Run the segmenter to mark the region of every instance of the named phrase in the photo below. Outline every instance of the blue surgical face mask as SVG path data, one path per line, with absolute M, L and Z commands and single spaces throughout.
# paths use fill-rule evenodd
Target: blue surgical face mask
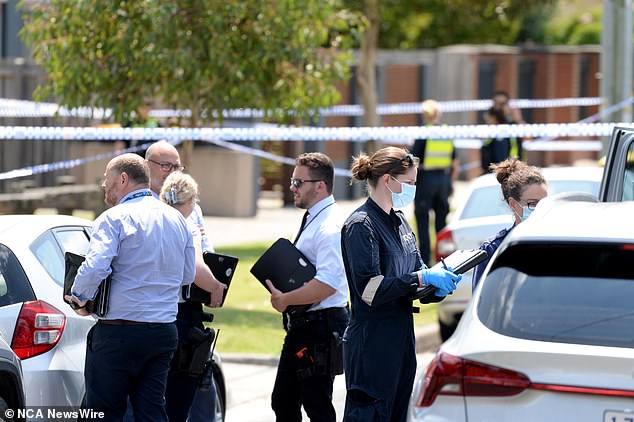
M 529 206 L 526 206 L 522 207 L 522 216 L 520 217 L 520 221 L 522 222 L 526 220 L 531 214 L 533 211 L 534 210 L 528 207 Z
M 415 198 L 416 186 L 411 185 L 407 183 L 400 182 L 395 177 L 389 176 L 396 181 L 401 184 L 401 193 L 392 192 L 388 185 L 388 189 L 391 193 L 392 201 L 393 208 L 403 208 L 409 205 Z

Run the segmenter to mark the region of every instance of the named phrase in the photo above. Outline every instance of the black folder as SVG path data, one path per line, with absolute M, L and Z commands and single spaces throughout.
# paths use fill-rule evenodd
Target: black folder
M 223 293 L 222 301 L 220 307 L 224 304 L 229 287 L 239 260 L 237 257 L 213 252 L 204 252 L 203 257 L 206 264 L 210 269 L 216 279 L 227 286 Z M 182 296 L 185 301 L 192 302 L 201 302 L 205 304 L 209 304 L 211 300 L 211 294 L 205 290 L 192 283 L 192 284 L 182 287 Z
M 463 274 L 482 262 L 487 259 L 488 255 L 485 250 L 475 249 L 465 249 L 463 250 L 457 250 L 446 258 L 444 258 L 444 264 L 441 262 L 436 263 L 433 268 L 445 266 L 452 268 L 455 274 Z M 418 288 L 414 295 L 410 298 L 413 300 L 419 299 L 423 303 L 430 303 L 435 295 L 436 287 L 427 284 L 426 286 Z
M 274 287 L 283 292 L 288 292 L 297 289 L 315 277 L 316 273 L 316 268 L 305 256 L 302 252 L 297 249 L 288 239 L 280 238 L 262 255 L 252 267 L 250 271 L 267 290 L 268 290 L 265 280 L 269 279 L 272 283 Z M 289 307 L 288 313 L 301 313 L 312 305 L 300 305 Z
M 85 307 L 87 311 L 100 317 L 104 317 L 108 311 L 109 300 L 111 280 L 111 276 L 109 276 L 99 284 L 97 295 L 94 300 L 89 300 Z M 70 252 L 65 252 L 65 263 L 64 296 L 72 294 L 71 291 L 78 269 L 84 261 L 86 257 Z

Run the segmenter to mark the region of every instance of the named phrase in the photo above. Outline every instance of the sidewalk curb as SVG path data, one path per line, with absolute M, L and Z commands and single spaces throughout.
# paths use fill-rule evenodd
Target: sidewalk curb
M 438 329 L 438 324 L 431 323 L 424 326 L 415 328 L 416 346 L 416 353 L 429 352 L 435 350 L 440 346 L 441 342 Z M 277 366 L 279 361 L 279 356 L 275 355 L 239 353 L 220 353 L 222 362 L 226 363 L 252 365 L 271 366 Z

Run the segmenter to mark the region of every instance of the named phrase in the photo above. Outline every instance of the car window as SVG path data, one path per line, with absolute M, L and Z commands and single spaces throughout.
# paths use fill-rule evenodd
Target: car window
M 461 215 L 460 219 L 476 218 L 501 215 L 506 215 L 511 213 L 510 209 L 503 199 L 499 184 L 475 189 L 469 197 Z M 600 183 L 597 181 L 569 180 L 555 180 L 548 182 L 548 191 L 550 195 L 565 192 L 577 191 L 589 193 L 598 197 Z
M 510 246 L 497 257 L 487 277 L 483 280 L 477 309 L 478 317 L 489 329 L 508 336 L 532 340 L 629 348 L 634 347 L 634 308 L 630 302 L 634 294 L 634 281 L 629 264 L 634 258 L 634 245 L 583 245 L 566 243 L 551 244 L 528 244 Z
M 87 253 L 89 245 L 89 238 L 83 229 L 57 229 L 53 232 L 59 242 L 64 252 L 72 252 L 76 254 L 83 255 Z
M 35 300 L 35 296 L 25 273 L 17 258 L 9 248 L 4 245 L 0 244 L 0 306 L 4 306 L 21 302 Z
M 74 227 L 70 228 L 59 228 L 45 232 L 31 244 L 31 249 L 38 260 L 55 282 L 63 287 L 65 267 L 63 253 L 68 251 L 83 255 L 87 251 L 89 243 L 89 239 L 83 228 L 79 227 Z
M 634 200 L 634 143 L 631 143 L 628 150 L 626 163 L 623 178 L 623 184 L 622 201 L 630 201 Z

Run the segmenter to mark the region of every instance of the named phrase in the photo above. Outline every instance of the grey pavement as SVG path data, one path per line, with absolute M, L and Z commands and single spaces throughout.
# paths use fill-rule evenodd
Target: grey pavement
M 251 355 L 222 353 L 223 370 L 227 387 L 227 420 L 245 422 L 267 422 L 276 420 L 270 406 L 270 397 L 275 378 L 278 357 L 266 355 Z M 238 245 L 256 242 L 272 242 L 281 237 L 292 238 L 301 221 L 303 211 L 294 207 L 283 207 L 280 199 L 263 197 L 258 202 L 258 211 L 256 217 L 244 218 L 218 217 L 205 217 L 206 230 L 215 247 Z M 436 323 L 416 328 L 418 372 L 423 371 L 440 343 L 440 339 Z M 341 422 L 345 401 L 345 376 L 337 376 L 334 385 L 333 400 L 337 414 L 337 420 Z M 453 209 L 466 193 L 469 183 L 459 181 L 454 186 L 454 194 L 451 200 Z M 344 214 L 348 215 L 364 202 L 365 198 L 354 200 L 343 200 L 337 201 Z M 408 218 L 413 216 L 413 205 L 404 210 Z
M 259 363 L 257 359 L 251 356 L 236 356 L 240 361 L 236 364 L 232 358 L 223 358 L 223 369 L 228 389 L 226 421 L 231 422 L 268 422 L 275 421 L 275 416 L 270 405 L 270 398 L 275 377 L 277 360 L 272 360 L 264 356 Z M 333 400 L 338 422 L 343 420 L 346 392 L 344 375 L 336 376 L 333 388 Z M 417 353 L 417 377 L 422 373 L 434 355 L 433 351 Z M 304 412 L 303 420 L 309 420 Z

